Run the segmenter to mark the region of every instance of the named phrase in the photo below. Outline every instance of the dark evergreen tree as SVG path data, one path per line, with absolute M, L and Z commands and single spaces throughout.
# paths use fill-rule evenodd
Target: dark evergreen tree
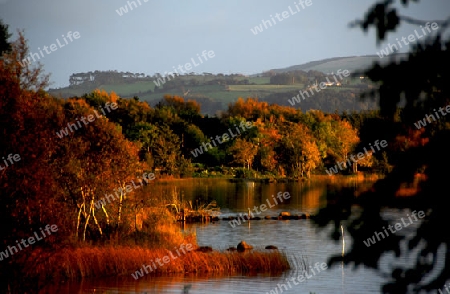
M 442 225 L 448 222 L 446 199 L 448 192 L 447 182 L 450 175 L 450 158 L 444 154 L 450 149 L 450 136 L 449 119 L 438 110 L 450 105 L 450 71 L 446 60 L 450 60 L 450 41 L 443 39 L 450 20 L 435 21 L 438 28 L 421 41 L 411 45 L 407 61 L 392 61 L 386 65 L 376 64 L 364 74 L 373 81 L 379 83 L 379 88 L 362 97 L 379 97 L 381 118 L 370 119 L 361 130 L 361 146 L 367 146 L 371 141 L 385 139 L 389 141 L 388 151 L 395 151 L 395 163 L 391 172 L 368 191 L 355 198 L 354 191 L 328 192 L 329 204 L 317 214 L 316 222 L 320 227 L 332 222 L 335 229 L 332 236 L 337 241 L 340 235 L 341 225 L 345 226 L 353 240 L 351 250 L 343 256 L 339 255 L 330 259 L 330 265 L 342 261 L 346 264 L 363 265 L 379 270 L 379 260 L 392 252 L 396 258 L 407 258 L 411 263 L 411 267 L 398 265 L 390 269 L 390 280 L 381 289 L 383 293 L 417 293 L 423 291 L 436 293 L 437 289 L 444 289 L 444 285 L 450 278 L 450 232 Z M 370 7 L 363 20 L 354 22 L 353 26 L 360 27 L 365 31 L 375 26 L 378 41 L 385 40 L 389 32 L 394 31 L 402 22 L 429 27 L 434 21 L 423 21 L 399 15 L 394 5 L 396 0 L 382 0 Z M 413 211 L 426 213 L 420 225 L 413 234 L 406 234 L 406 230 L 392 234 L 368 247 L 364 242 L 376 232 L 381 232 L 390 224 L 382 216 L 383 208 L 404 209 L 405 220 Z M 416 193 L 408 197 L 397 197 L 403 186 L 416 182 L 420 179 Z M 419 130 L 414 123 L 431 114 L 437 119 Z M 357 205 L 362 212 L 355 217 L 351 213 Z M 401 0 L 402 5 L 406 6 L 415 1 Z

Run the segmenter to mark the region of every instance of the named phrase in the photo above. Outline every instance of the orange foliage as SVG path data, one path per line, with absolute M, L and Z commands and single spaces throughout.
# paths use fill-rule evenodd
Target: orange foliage
M 113 91 L 111 91 L 109 95 L 106 91 L 107 90 L 101 89 L 96 89 L 92 92 L 99 97 L 104 98 L 105 98 L 106 101 L 114 103 L 112 102 L 115 102 L 116 103 L 119 98 L 119 96 Z
M 423 129 L 408 129 L 406 133 L 407 134 L 400 134 L 396 136 L 395 140 L 392 145 L 392 149 L 398 151 L 403 151 L 409 148 L 414 147 L 420 147 L 424 146 L 429 142 L 429 138 L 425 137 L 423 137 L 425 133 L 425 128 L 421 128 Z

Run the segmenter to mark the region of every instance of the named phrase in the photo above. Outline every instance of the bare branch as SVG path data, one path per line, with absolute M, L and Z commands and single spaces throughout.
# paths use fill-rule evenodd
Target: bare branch
M 446 27 L 449 25 L 450 21 L 450 17 L 446 20 L 421 20 L 417 19 L 407 16 L 399 16 L 400 19 L 405 22 L 409 24 L 418 25 L 424 25 L 427 23 L 436 23 L 441 27 Z

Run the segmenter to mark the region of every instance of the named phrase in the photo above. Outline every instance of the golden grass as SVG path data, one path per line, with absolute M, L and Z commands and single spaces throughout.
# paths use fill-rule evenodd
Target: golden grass
M 24 277 L 44 281 L 52 277 L 53 281 L 74 280 L 90 277 L 96 277 L 130 275 L 141 269 L 145 265 L 149 265 L 157 258 L 161 259 L 165 256 L 169 256 L 170 251 L 166 249 L 151 249 L 132 247 L 121 247 L 106 246 L 99 247 L 64 248 L 55 253 L 50 253 L 40 250 L 33 254 L 34 258 L 28 258 Z M 285 254 L 278 251 L 251 251 L 242 253 L 236 252 L 222 252 L 216 251 L 205 253 L 198 251 L 187 251 L 184 255 L 178 247 L 171 250 L 172 254 L 178 259 L 173 259 L 168 263 L 159 266 L 149 274 L 196 273 L 219 274 L 266 273 L 279 273 L 290 268 L 289 261 Z M 179 250 L 181 256 L 177 255 L 175 249 Z

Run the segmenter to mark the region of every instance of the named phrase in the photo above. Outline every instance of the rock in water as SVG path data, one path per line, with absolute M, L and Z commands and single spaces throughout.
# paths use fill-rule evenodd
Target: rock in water
M 279 217 L 279 219 L 287 220 L 291 218 L 291 214 L 288 212 L 280 212 Z
M 205 253 L 207 252 L 211 252 L 213 251 L 212 247 L 208 246 L 201 246 L 195 250 L 198 251 Z
M 253 249 L 253 246 L 250 245 L 244 241 L 241 241 L 237 246 L 237 251 L 242 252 L 246 250 L 250 250 Z

